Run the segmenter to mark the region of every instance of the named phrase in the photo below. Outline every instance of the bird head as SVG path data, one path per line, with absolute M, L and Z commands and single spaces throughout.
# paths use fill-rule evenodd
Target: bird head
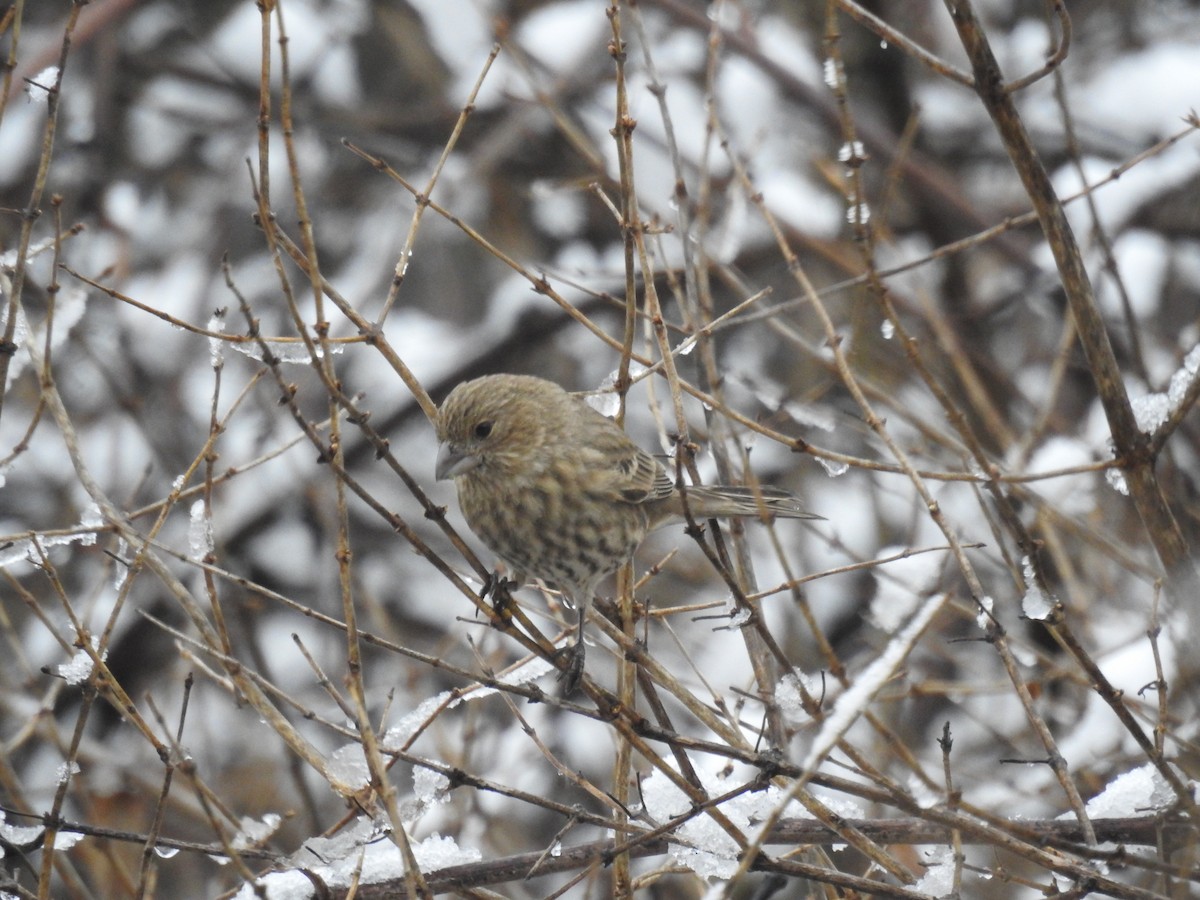
M 524 473 L 530 467 L 529 448 L 540 446 L 543 432 L 540 397 L 542 386 L 552 383 L 525 376 L 495 374 L 459 384 L 442 403 L 435 426 L 439 443 L 435 474 L 438 480 L 454 479 L 472 472 L 488 473 L 500 477 L 510 477 Z M 558 391 L 567 396 L 557 385 L 551 385 Z

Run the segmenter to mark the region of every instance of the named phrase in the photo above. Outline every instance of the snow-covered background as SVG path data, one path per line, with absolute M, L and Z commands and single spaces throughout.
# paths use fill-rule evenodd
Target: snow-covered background
M 738 867 L 765 824 L 828 812 L 872 824 L 903 816 L 962 825 L 1149 816 L 1184 806 L 1195 773 L 1198 597 L 1179 597 L 1113 459 L 1113 437 L 1052 256 L 985 106 L 952 73 L 970 68 L 942 3 L 882 2 L 870 7 L 897 35 L 819 5 L 645 0 L 610 19 L 605 2 L 283 0 L 266 20 L 253 0 L 93 0 L 0 8 L 0 50 L 16 64 L 0 98 L 0 336 L 10 341 L 0 417 L 0 827 L 4 866 L 23 889 L 63 896 L 251 897 L 259 874 L 273 897 L 309 897 L 315 876 L 335 888 L 404 878 L 401 827 L 423 872 L 532 853 L 544 875 L 497 884 L 505 896 L 544 896 L 585 872 L 568 896 L 608 896 L 623 870 L 574 862 L 569 848 L 654 827 L 740 787 L 718 817 L 695 813 L 673 831 L 674 845 L 632 863 L 633 887 L 676 897 L 751 891 L 767 876 Z M 431 408 L 460 380 L 496 370 L 540 374 L 581 392 L 610 387 L 620 367 L 628 283 L 638 294 L 632 372 L 661 363 L 629 391 L 626 427 L 645 448 L 674 455 L 683 417 L 703 481 L 752 478 L 794 491 L 827 520 L 722 527 L 733 565 L 726 581 L 682 528 L 653 534 L 635 560 L 636 597 L 652 611 L 630 633 L 645 641 L 662 713 L 630 687 L 624 711 L 584 714 L 558 703 L 554 669 L 493 627 L 470 599 L 495 561 L 464 526 L 450 485 L 435 482 Z M 1188 2 L 1071 4 L 1070 49 L 1062 65 L 1016 92 L 1017 107 L 1071 220 L 1139 427 L 1154 438 L 1156 480 L 1185 547 L 1196 545 L 1200 431 L 1187 411 L 1200 365 L 1200 9 Z M 1105 896 L 1186 896 L 1170 845 L 1131 848 L 1119 866 L 1099 847 L 1048 854 L 1034 832 L 953 854 L 948 828 L 927 843 L 889 835 L 873 861 L 844 834 L 788 861 L 784 844 L 765 843 L 759 866 L 790 877 L 779 896 L 808 897 L 805 878 L 864 878 L 926 896 L 1037 897 L 1094 873 Z M 1061 39 L 1061 22 L 1039 4 L 988 0 L 976 6 L 1008 81 L 1039 70 Z M 551 591 L 516 591 L 523 614 L 552 640 L 574 619 Z M 620 651 L 594 622 L 587 671 L 601 690 L 617 692 Z M 29 813 L 67 822 L 47 851 Z M 320 457 L 336 413 L 341 465 Z M 321 319 L 329 341 L 316 360 L 299 335 L 316 341 Z M 347 603 L 361 638 L 347 646 Z M 941 61 L 926 66 L 901 35 Z M 640 228 L 621 228 L 634 198 Z

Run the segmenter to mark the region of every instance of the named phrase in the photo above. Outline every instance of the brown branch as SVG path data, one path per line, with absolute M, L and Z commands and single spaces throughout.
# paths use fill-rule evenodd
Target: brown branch
M 608 862 L 616 843 L 612 840 L 601 840 L 565 848 L 557 855 L 547 857 L 541 850 L 451 867 L 426 873 L 429 888 L 437 893 L 468 890 L 523 880 L 537 864 L 537 877 L 573 871 Z M 1184 822 L 1166 823 L 1154 817 L 1093 820 L 1099 839 L 1123 845 L 1156 846 L 1161 840 L 1173 845 L 1196 839 L 1195 827 Z M 879 843 L 898 845 L 945 845 L 951 841 L 951 829 L 915 817 L 886 820 L 851 820 L 847 823 Z M 844 838 L 816 821 L 790 818 L 781 822 L 766 844 L 828 847 L 842 842 Z M 1077 822 L 1062 820 L 1045 820 L 1020 823 L 1039 841 L 1049 846 L 1072 845 L 1083 839 Z M 363 899 L 404 897 L 400 881 L 391 881 L 359 886 L 355 896 Z M 625 849 L 634 859 L 664 855 L 671 841 L 660 838 Z M 862 888 L 884 896 L 924 896 L 869 879 L 853 879 Z M 842 884 L 838 879 L 850 877 L 832 870 L 809 873 L 808 877 L 831 884 Z M 965 833 L 962 837 L 963 844 L 990 845 L 988 840 Z M 1155 895 L 1131 887 L 1123 896 L 1150 897 Z M 1110 852 L 1113 859 L 1129 859 L 1126 851 L 1119 849 Z M 330 890 L 329 898 L 346 898 L 346 890 Z M 770 871 L 776 867 L 769 863 L 757 871 Z
M 1194 608 L 1194 598 L 1200 595 L 1200 578 L 1193 555 L 1169 506 L 1154 472 L 1155 457 L 1150 439 L 1138 427 L 1108 334 L 1102 320 L 1082 255 L 1059 198 L 1017 110 L 1012 92 L 1007 89 L 991 46 L 970 3 L 946 0 L 946 4 L 974 70 L 976 93 L 988 111 L 1032 203 L 1060 273 L 1062 286 L 1075 320 L 1081 346 L 1107 418 L 1117 456 L 1125 471 L 1131 499 L 1164 568 L 1168 592 L 1182 609 Z M 1180 664 L 1195 669 L 1194 654 L 1181 654 Z

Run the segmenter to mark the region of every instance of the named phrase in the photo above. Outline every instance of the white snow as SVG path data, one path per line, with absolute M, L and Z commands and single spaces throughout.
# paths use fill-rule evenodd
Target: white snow
M 283 820 L 279 814 L 273 813 L 267 813 L 259 820 L 246 816 L 240 817 L 240 830 L 233 836 L 232 845 L 235 849 L 245 849 L 260 845 L 279 829 Z
M 1177 798 L 1159 771 L 1152 764 L 1148 763 L 1137 768 L 1122 773 L 1109 782 L 1101 793 L 1089 800 L 1086 806 L 1086 814 L 1092 818 L 1112 818 L 1148 816 L 1164 811 L 1173 805 Z
M 731 836 L 709 816 L 702 813 L 688 820 L 675 833 L 681 843 L 672 843 L 669 853 L 672 861 L 706 878 L 729 878 L 737 869 L 739 848 Z M 765 790 L 741 794 L 719 806 L 722 813 L 738 828 L 750 836 L 756 832 L 756 825 L 769 817 L 783 800 L 783 792 L 774 784 Z M 661 772 L 656 770 L 640 784 L 646 812 L 654 822 L 660 823 L 690 810 L 692 801 Z M 745 766 L 726 765 L 725 761 L 710 758 L 696 768 L 708 796 L 725 793 L 754 776 Z M 788 816 L 812 818 L 805 809 L 793 800 L 785 811 Z
M 925 871 L 921 878 L 909 889 L 935 897 L 943 897 L 952 893 L 955 868 L 953 848 L 948 846 L 930 848 L 922 848 L 919 853 L 923 858 L 922 863 L 925 867 Z
M 417 799 L 425 804 L 445 803 L 448 799 L 449 779 L 439 771 L 421 766 L 417 766 L 413 773 L 414 792 Z
M 426 725 L 441 707 L 453 708 L 462 700 L 451 701 L 451 695 L 449 691 L 424 699 L 418 707 L 388 729 L 380 742 L 381 748 L 388 751 L 406 749 L 406 745 L 419 729 Z
M 1190 386 L 1200 374 L 1200 344 L 1197 344 L 1185 357 L 1181 366 L 1171 376 L 1168 390 L 1164 393 L 1153 392 L 1132 399 L 1131 403 L 1136 417 L 1139 429 L 1148 434 L 1152 434 L 1167 421 L 1169 417 L 1181 407 Z
M 405 868 L 400 850 L 389 838 L 385 829 L 365 818 L 332 838 L 312 838 L 293 857 L 293 864 L 311 871 L 329 888 L 349 887 L 357 871 L 361 869 L 360 883 L 372 884 L 403 879 Z M 425 873 L 452 866 L 477 862 L 482 857 L 478 850 L 460 847 L 453 838 L 434 834 L 422 840 L 410 842 L 418 867 Z M 270 900 L 305 900 L 313 896 L 313 883 L 295 869 L 271 874 L 257 880 L 255 885 L 245 884 L 236 896 L 240 900 L 256 900 L 256 888 L 263 889 Z
M 70 661 L 56 667 L 57 672 L 69 685 L 78 686 L 86 682 L 91 675 L 94 667 L 92 656 L 85 650 L 79 649 L 73 655 Z M 92 635 L 89 640 L 94 651 L 99 649 L 99 635 Z M 101 654 L 101 659 L 106 658 L 107 651 Z
M 59 78 L 59 68 L 55 66 L 49 66 L 31 77 L 26 86 L 26 92 L 32 104 L 45 106 L 48 102 L 50 93 L 55 87 Z
M 370 772 L 364 754 L 364 748 L 359 744 L 354 742 L 341 746 L 330 754 L 326 770 L 336 791 L 345 795 L 349 795 L 369 785 L 370 781 Z
M 189 556 L 192 560 L 200 561 L 213 552 L 215 546 L 212 521 L 206 510 L 205 500 L 200 499 L 193 502 L 190 508 L 190 517 L 188 534 Z
M 1056 605 L 1055 600 L 1042 589 L 1037 579 L 1035 570 L 1031 560 L 1027 556 L 1022 558 L 1023 577 L 1026 585 L 1026 589 L 1022 601 L 1022 610 L 1027 619 L 1043 621 L 1047 619 L 1053 611 Z

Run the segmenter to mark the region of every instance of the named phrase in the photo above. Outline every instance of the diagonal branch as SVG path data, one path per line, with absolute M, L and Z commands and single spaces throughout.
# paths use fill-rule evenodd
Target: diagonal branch
M 1193 555 L 1169 506 L 1154 472 L 1156 449 L 1148 436 L 1139 430 L 1109 337 L 1103 322 L 1077 242 L 1049 176 L 1018 113 L 1012 93 L 1005 86 L 996 58 L 970 2 L 945 1 L 975 74 L 975 90 L 990 115 L 1037 214 L 1058 269 L 1087 363 L 1108 421 L 1117 458 L 1125 471 L 1131 498 L 1166 573 L 1168 592 L 1182 609 L 1194 605 L 1194 598 L 1200 594 L 1200 580 Z

